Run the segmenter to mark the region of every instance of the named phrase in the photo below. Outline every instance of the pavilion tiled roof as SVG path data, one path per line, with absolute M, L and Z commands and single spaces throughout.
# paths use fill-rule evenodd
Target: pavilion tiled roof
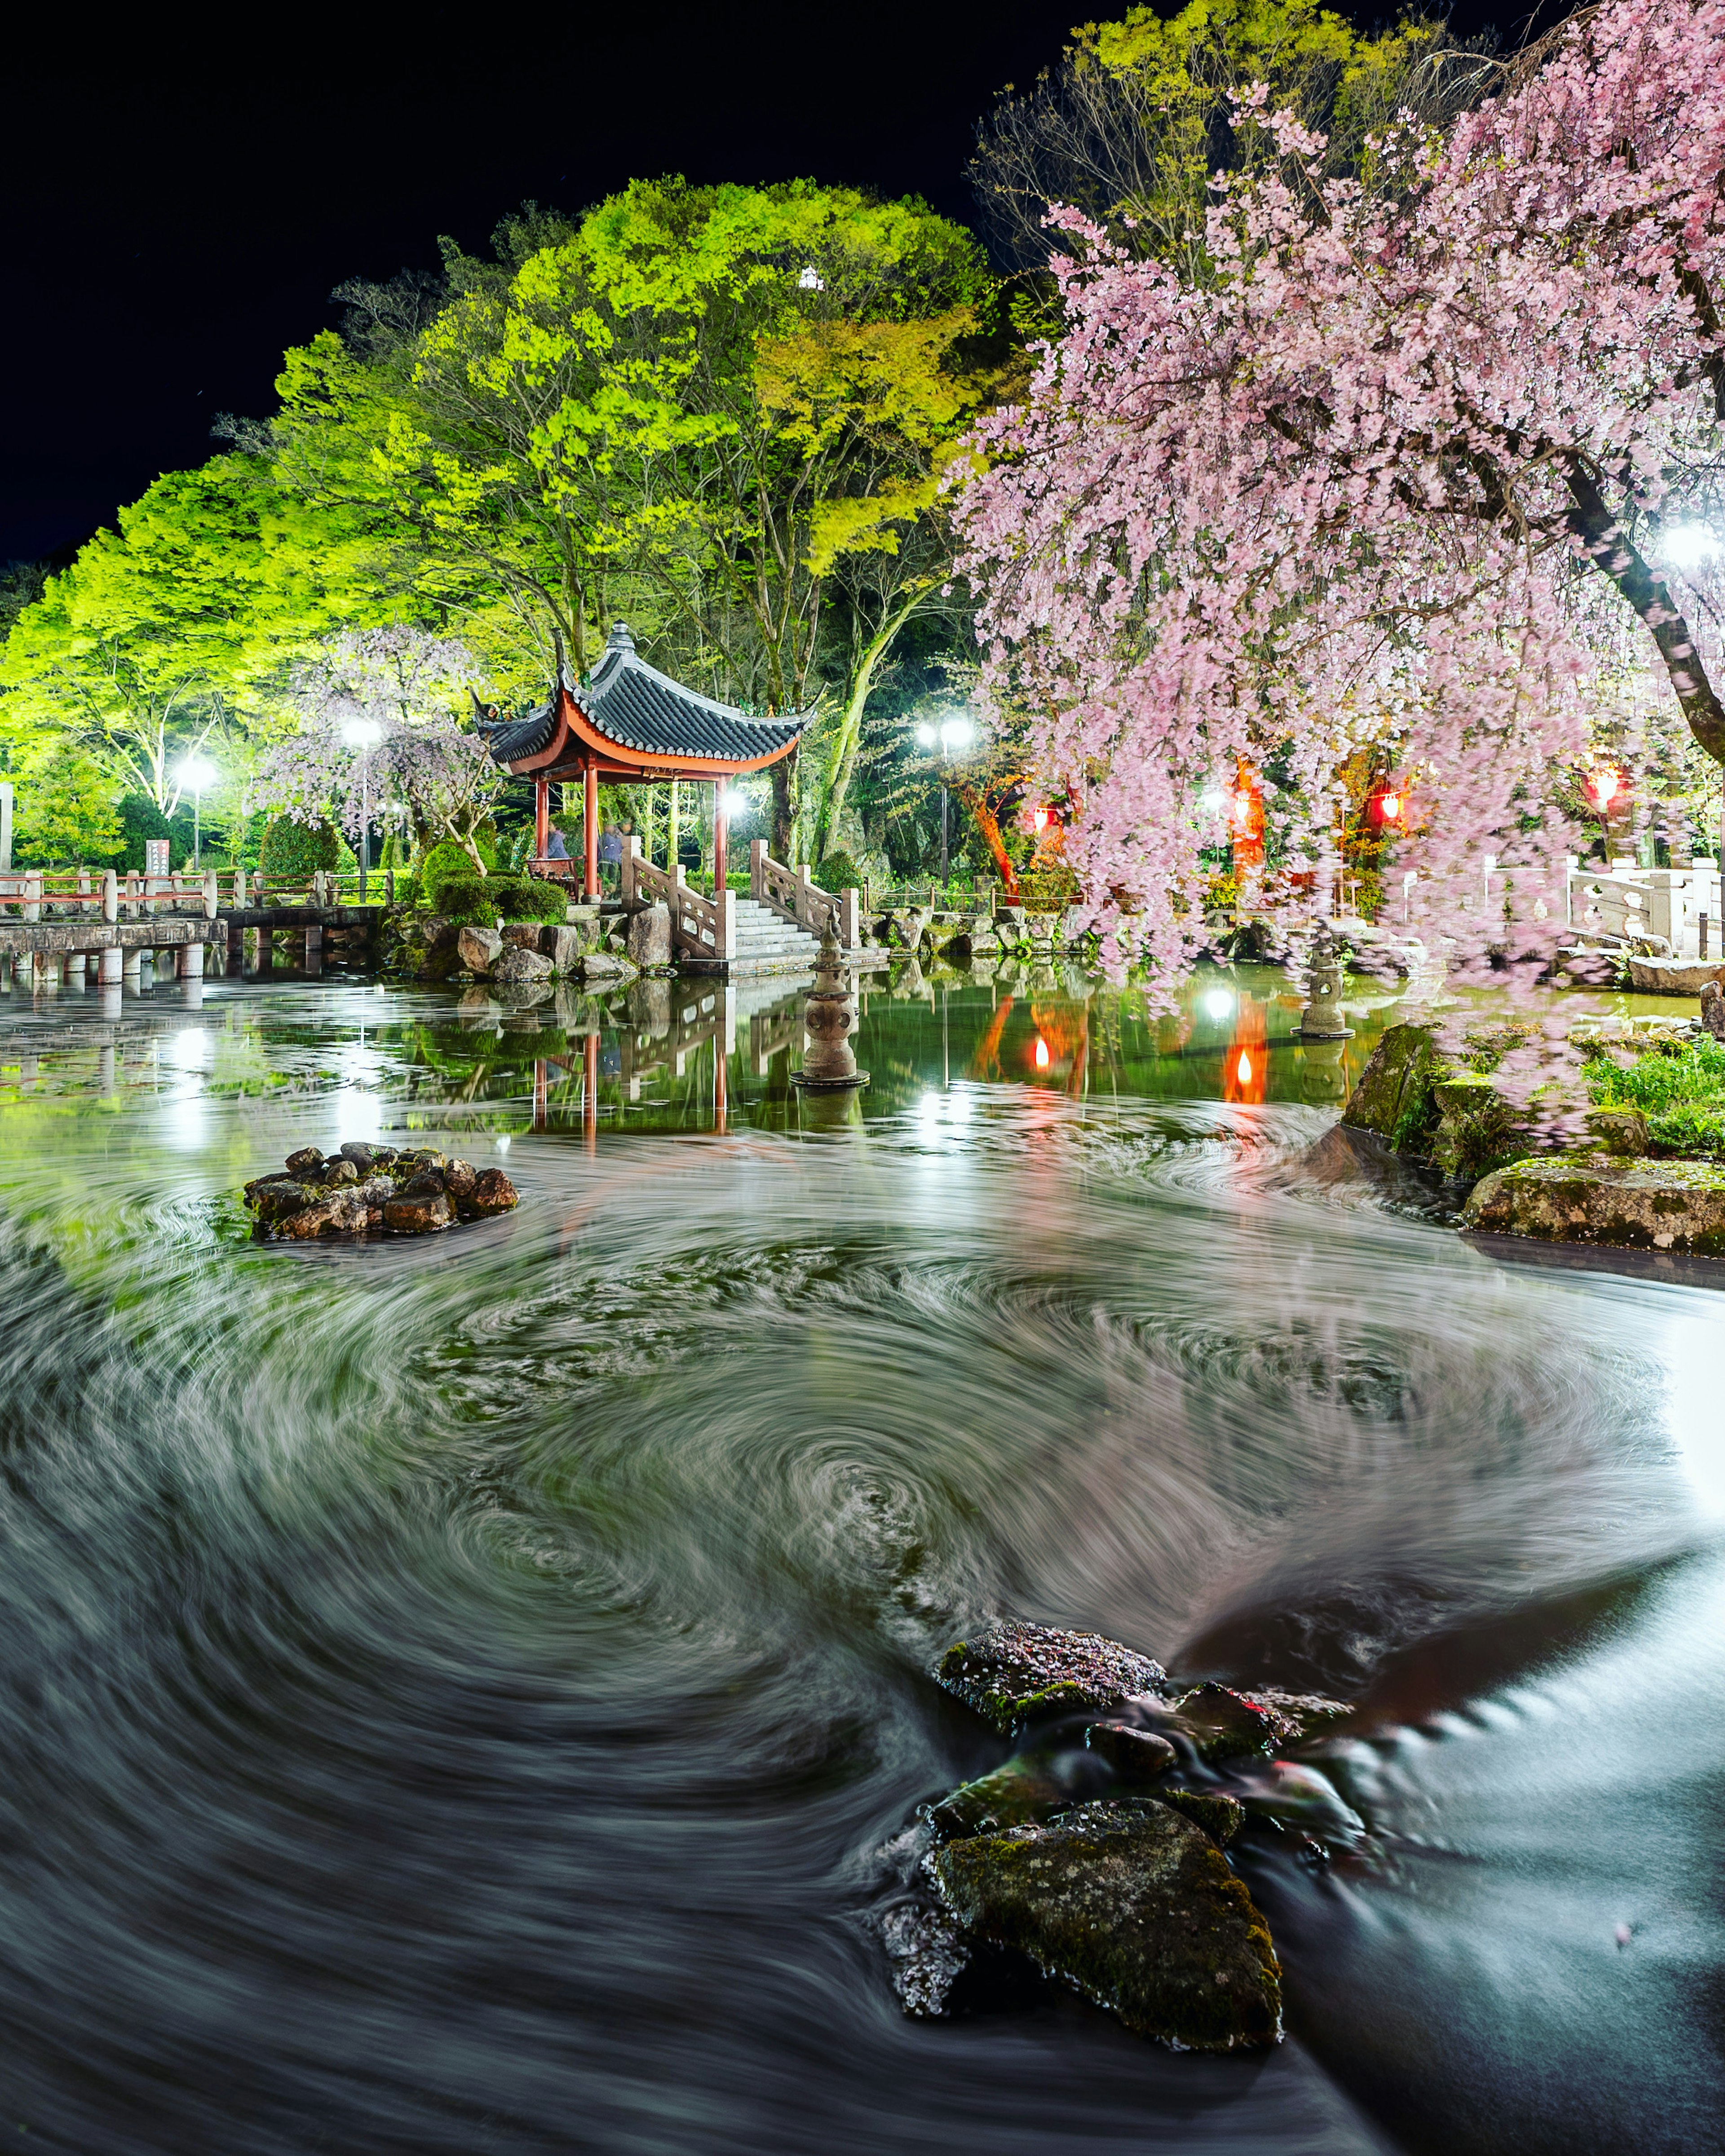
M 601 659 L 584 684 L 577 685 L 565 672 L 562 685 L 596 730 L 624 748 L 667 757 L 685 757 L 743 764 L 771 756 L 798 737 L 806 721 L 803 714 L 768 719 L 752 717 L 678 683 L 640 658 L 625 624 L 614 626 Z M 499 764 L 510 764 L 541 752 L 552 741 L 556 724 L 556 699 L 518 717 L 487 728 L 491 755 Z

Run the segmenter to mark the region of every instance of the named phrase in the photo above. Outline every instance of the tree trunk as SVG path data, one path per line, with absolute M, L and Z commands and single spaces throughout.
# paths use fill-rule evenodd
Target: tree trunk
M 794 747 L 788 754 L 770 767 L 773 789 L 772 850 L 774 858 L 790 865 L 793 845 L 794 819 L 793 778 L 799 752 Z
M 1019 896 L 1017 875 L 1008 855 L 995 814 L 983 796 L 976 790 L 955 784 L 952 788 L 965 803 L 988 847 L 999 870 L 1009 899 Z

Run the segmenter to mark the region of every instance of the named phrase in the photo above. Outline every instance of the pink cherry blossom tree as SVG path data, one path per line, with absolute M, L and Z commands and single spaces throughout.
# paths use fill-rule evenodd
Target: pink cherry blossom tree
M 1245 109 L 1273 133 L 1280 157 L 1263 177 L 1214 187 L 1201 278 L 1123 257 L 1076 213 L 1055 212 L 1065 333 L 1045 349 L 1028 398 L 978 430 L 984 460 L 957 498 L 967 571 L 981 591 L 985 695 L 1029 721 L 1040 784 L 1077 805 L 1065 850 L 1115 955 L 1140 954 L 1163 980 L 1183 968 L 1195 938 L 1204 811 L 1243 758 L 1286 775 L 1292 869 L 1320 855 L 1334 772 L 1362 744 L 1388 743 L 1409 808 L 1395 870 L 1413 875 L 1409 921 L 1466 957 L 1547 947 L 1563 903 L 1556 871 L 1576 834 L 1553 801 L 1555 776 L 1584 759 L 1603 666 L 1620 697 L 1626 627 L 1645 691 L 1674 702 L 1704 752 L 1725 761 L 1717 557 L 1696 540 L 1719 487 L 1725 348 L 1718 314 L 1725 241 L 1725 0 L 1609 0 L 1576 18 L 1442 141 L 1408 130 L 1376 146 L 1372 184 L 1324 176 L 1318 141 L 1255 93 Z
M 420 843 L 448 836 L 465 849 L 479 874 L 486 873 L 473 836 L 506 780 L 473 724 L 471 690 L 479 676 L 477 664 L 464 644 L 405 624 L 337 634 L 295 673 L 293 690 L 300 729 L 267 752 L 255 782 L 262 803 L 307 823 L 331 816 L 357 844 L 367 798 L 373 810 L 388 800 L 403 803 Z

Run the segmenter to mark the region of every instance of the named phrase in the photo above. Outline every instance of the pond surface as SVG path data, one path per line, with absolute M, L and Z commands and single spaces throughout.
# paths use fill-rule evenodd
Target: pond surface
M 37 2150 L 809 2152 L 1703 2150 L 1725 2146 L 1718 2106 L 1725 1794 L 1724 1307 L 1704 1266 L 1648 1277 L 1507 1258 L 1462 1243 L 1411 1187 L 1386 1192 L 1304 1163 L 1386 1015 L 1380 1000 L 1340 1052 L 1302 1048 L 1281 977 L 1248 970 L 1199 980 L 1178 1021 L 1065 974 L 867 992 L 857 1051 L 873 1082 L 849 1106 L 799 1102 L 795 1004 L 683 983 L 602 1005 L 562 995 L 523 1010 L 334 978 L 0 999 L 0 1270 L 5 1310 L 0 1532 L 0 2148 Z M 1313 1868 L 1267 1828 L 1240 1851 L 1283 1954 L 1291 2035 L 1275 2054 L 1224 2061 L 1168 2054 L 1053 1989 L 944 2025 L 901 2016 L 875 1924 L 901 1888 L 892 1848 L 921 1803 L 1004 1754 L 925 1674 L 944 1645 L 999 1612 L 1102 1630 L 1188 1673 L 1339 1690 L 1362 1704 L 1323 1760 L 1372 1836 L 1361 1861 Z M 228 1194 L 300 1144 L 413 1132 L 509 1170 L 523 1193 L 516 1214 L 431 1242 L 324 1250 L 252 1245 Z

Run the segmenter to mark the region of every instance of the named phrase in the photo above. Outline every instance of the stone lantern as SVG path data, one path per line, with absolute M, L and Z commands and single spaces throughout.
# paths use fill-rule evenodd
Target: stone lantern
M 850 1039 L 857 1024 L 853 988 L 843 972 L 835 908 L 831 908 L 819 945 L 814 983 L 808 995 L 804 1009 L 805 1050 L 802 1070 L 792 1074 L 791 1082 L 806 1092 L 842 1092 L 857 1090 L 869 1083 L 869 1073 L 858 1070 Z
M 1353 1037 L 1340 1002 L 1343 983 L 1343 968 L 1340 956 L 1331 937 L 1327 923 L 1320 922 L 1313 942 L 1307 974 L 1307 999 L 1296 1036 L 1305 1041 L 1339 1041 Z

